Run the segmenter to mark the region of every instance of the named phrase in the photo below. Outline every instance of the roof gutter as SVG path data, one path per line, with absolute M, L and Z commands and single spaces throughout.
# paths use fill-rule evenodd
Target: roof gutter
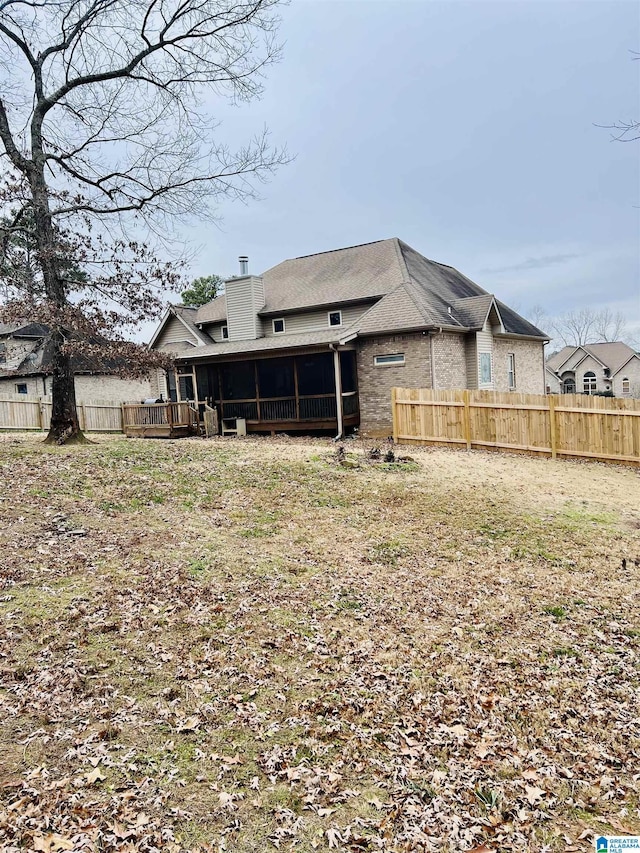
M 511 339 L 516 338 L 522 340 L 529 340 L 534 341 L 545 344 L 550 342 L 551 338 L 532 335 L 526 335 L 515 333 L 507 332 L 501 333 L 495 333 L 492 335 L 496 338 L 504 338 Z

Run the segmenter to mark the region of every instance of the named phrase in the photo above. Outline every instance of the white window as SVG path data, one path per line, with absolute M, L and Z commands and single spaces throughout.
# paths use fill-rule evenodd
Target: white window
M 509 390 L 515 390 L 516 386 L 516 377 L 515 354 L 510 352 L 508 355 L 508 374 Z
M 336 311 L 328 312 L 328 325 L 331 327 L 336 326 L 342 326 L 342 311 Z
M 492 380 L 491 353 L 480 353 L 480 384 L 483 385 L 491 384 Z
M 374 366 L 397 366 L 405 364 L 405 357 L 404 353 L 395 353 L 397 354 L 379 355 L 374 357 Z
M 224 339 L 225 340 L 229 338 L 228 325 L 224 325 L 221 327 L 221 331 L 222 339 Z
M 594 394 L 596 391 L 596 377 L 594 372 L 590 371 L 584 374 L 583 383 L 583 389 L 585 394 Z
M 281 334 L 285 332 L 285 322 L 284 318 L 276 318 L 278 319 L 273 319 L 272 323 L 273 333 L 276 334 Z
M 622 394 L 626 394 L 629 395 L 630 393 L 630 380 L 626 377 L 622 379 Z
M 16 389 L 16 393 L 19 394 L 24 394 L 24 395 L 28 394 L 28 387 L 26 383 L 19 383 L 15 385 Z

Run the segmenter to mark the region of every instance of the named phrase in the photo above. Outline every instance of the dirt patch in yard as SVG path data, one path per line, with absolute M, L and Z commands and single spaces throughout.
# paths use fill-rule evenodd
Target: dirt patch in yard
M 404 466 L 367 461 L 372 442 L 346 441 L 340 461 L 331 440 L 272 438 L 160 441 L 97 437 L 91 447 L 44 447 L 35 436 L 0 435 L 0 631 L 0 847 L 4 850 L 265 850 L 271 847 L 355 851 L 592 850 L 595 835 L 639 833 L 639 717 L 640 482 L 637 470 L 594 464 L 410 447 Z

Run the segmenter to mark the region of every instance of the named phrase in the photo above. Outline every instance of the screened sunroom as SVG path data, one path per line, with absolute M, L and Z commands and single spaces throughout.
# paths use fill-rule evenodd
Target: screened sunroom
M 245 419 L 248 432 L 305 431 L 326 430 L 340 432 L 358 425 L 359 415 L 357 384 L 356 354 L 353 349 L 325 349 L 321 351 L 299 351 L 295 354 L 209 361 L 180 359 L 175 376 L 170 377 L 169 388 L 171 399 L 193 401 L 201 410 L 207 405 L 217 410 L 220 421 L 237 418 Z

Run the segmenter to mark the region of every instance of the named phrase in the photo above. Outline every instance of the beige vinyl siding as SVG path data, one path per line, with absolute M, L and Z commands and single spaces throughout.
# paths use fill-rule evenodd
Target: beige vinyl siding
M 478 354 L 476 336 L 471 334 L 466 337 L 465 344 L 466 367 L 467 383 L 466 387 L 470 389 L 478 389 L 478 372 L 479 368 L 478 361 Z
M 333 327 L 338 337 L 341 330 L 347 328 L 355 322 L 371 307 L 371 303 L 341 308 L 337 306 L 330 306 L 326 308 L 286 315 L 281 315 L 285 321 L 285 334 L 296 334 L 329 329 L 328 315 L 330 311 L 342 311 L 342 326 Z M 262 319 L 263 334 L 267 337 L 274 336 L 272 317 Z
M 165 371 L 159 368 L 150 373 L 151 396 L 158 398 L 161 396 L 165 399 L 168 399 L 167 377 Z
M 179 351 L 190 348 L 197 345 L 198 341 L 193 333 L 189 331 L 181 321 L 176 316 L 171 316 L 168 320 L 162 332 L 154 345 L 153 349 L 161 349 L 173 351 Z
M 476 333 L 477 359 L 477 366 L 476 373 L 478 385 L 477 387 L 481 389 L 493 389 L 495 381 L 493 359 L 493 335 L 486 326 L 483 330 Z M 481 357 L 483 353 L 489 353 L 491 357 L 491 383 L 482 383 L 480 367 Z
M 228 340 L 228 338 L 223 338 L 222 331 L 223 326 L 227 325 L 226 321 L 209 326 L 205 327 L 203 331 L 205 331 L 214 341 L 219 343 Z
M 257 314 L 264 305 L 264 293 L 262 279 L 258 277 L 251 276 L 243 278 L 232 279 L 227 282 L 225 292 L 228 327 L 230 341 L 254 340 L 262 336 L 261 324 Z

